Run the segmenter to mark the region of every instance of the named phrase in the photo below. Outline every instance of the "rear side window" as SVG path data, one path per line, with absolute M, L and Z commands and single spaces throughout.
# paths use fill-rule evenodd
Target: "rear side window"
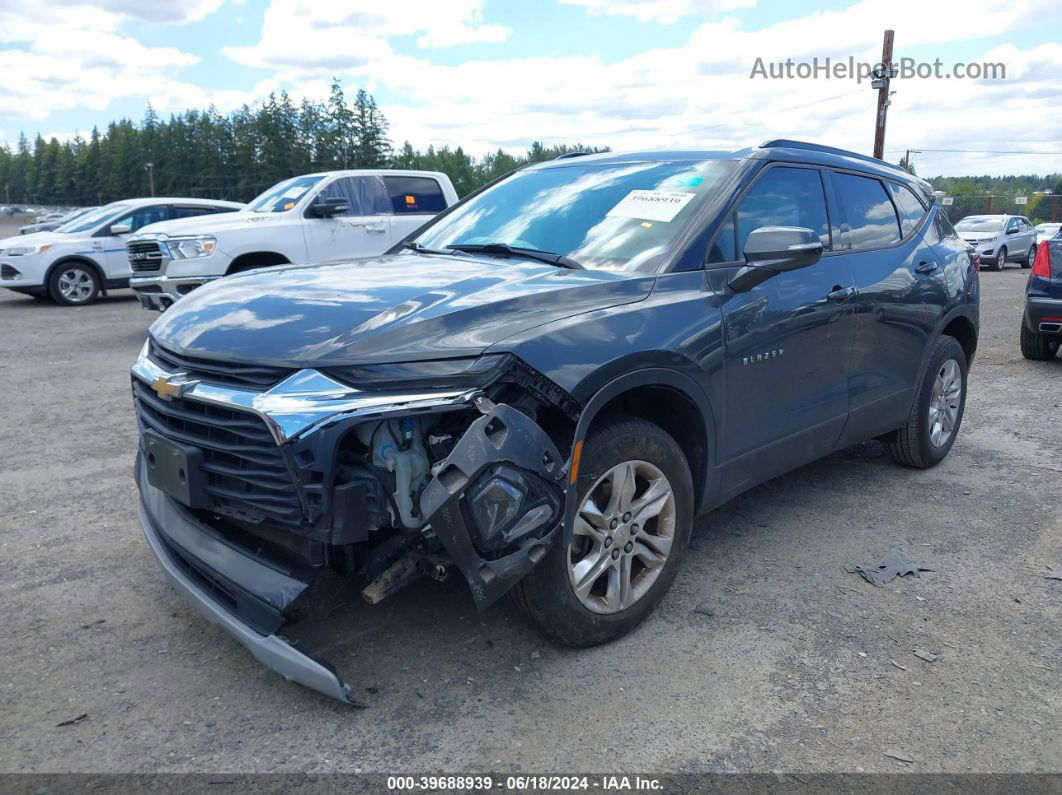
M 891 193 L 899 215 L 902 234 L 905 237 L 917 228 L 925 214 L 925 208 L 912 191 L 904 186 L 893 183 L 886 183 Z
M 427 177 L 385 176 L 383 179 L 390 199 L 392 212 L 396 214 L 434 214 L 446 209 L 446 201 L 439 184 L 436 180 Z
M 876 179 L 840 173 L 836 173 L 835 177 L 839 198 L 848 224 L 851 250 L 864 250 L 885 247 L 899 242 L 901 238 L 899 223 L 893 204 L 881 182 Z
M 767 170 L 739 203 L 736 213 L 738 260 L 742 257 L 745 242 L 752 231 L 763 226 L 784 226 L 809 228 L 818 235 L 825 248 L 830 249 L 830 233 L 824 193 L 819 172 L 815 169 L 783 167 L 775 167 Z

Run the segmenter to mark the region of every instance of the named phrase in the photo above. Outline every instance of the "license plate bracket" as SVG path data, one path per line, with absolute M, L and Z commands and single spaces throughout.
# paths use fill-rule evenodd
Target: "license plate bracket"
M 147 465 L 148 482 L 191 509 L 205 507 L 205 493 L 203 489 L 204 476 L 201 467 L 203 456 L 201 449 L 175 443 L 150 431 L 145 431 L 142 436 L 141 443 L 144 459 Z

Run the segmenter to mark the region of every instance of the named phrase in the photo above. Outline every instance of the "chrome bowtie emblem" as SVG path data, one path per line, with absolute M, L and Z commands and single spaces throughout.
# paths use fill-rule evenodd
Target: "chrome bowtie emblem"
M 179 398 L 189 390 L 198 384 L 199 382 L 195 380 L 187 380 L 187 375 L 184 373 L 176 373 L 166 376 L 158 376 L 152 381 L 151 386 L 161 399 L 166 400 L 171 400 L 174 398 Z

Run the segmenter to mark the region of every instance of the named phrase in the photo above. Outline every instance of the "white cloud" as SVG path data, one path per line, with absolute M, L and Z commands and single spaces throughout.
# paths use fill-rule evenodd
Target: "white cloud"
M 667 24 L 673 23 L 684 17 L 697 16 L 708 16 L 741 8 L 756 6 L 756 0 L 558 0 L 563 4 L 582 6 L 591 14 L 618 16 L 631 16 L 642 22 L 657 22 Z
M 93 4 L 57 0 L 47 5 L 29 7 L 6 0 L 0 1 L 0 42 L 14 46 L 0 51 L 0 71 L 5 77 L 0 94 L 0 116 L 40 121 L 61 110 L 77 107 L 103 111 L 115 98 L 147 95 L 166 86 L 179 69 L 198 63 L 199 57 L 170 46 L 150 47 L 121 32 L 122 24 L 133 18 L 180 23 L 200 18 L 216 8 L 220 0 L 168 0 L 135 3 L 130 0 L 106 0 Z
M 280 66 L 302 69 L 320 69 L 343 70 L 380 62 L 393 54 L 388 38 L 420 34 L 416 41 L 420 48 L 433 48 L 480 42 L 502 42 L 509 31 L 500 25 L 483 23 L 483 0 L 407 0 L 395 3 L 382 3 L 377 0 L 349 0 L 323 3 L 318 0 L 274 0 L 265 11 L 260 41 L 253 46 L 223 48 L 223 53 L 241 64 L 262 67 Z

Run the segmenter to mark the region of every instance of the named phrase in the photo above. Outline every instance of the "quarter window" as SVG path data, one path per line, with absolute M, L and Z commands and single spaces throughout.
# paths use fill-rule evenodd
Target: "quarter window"
M 886 247 L 899 242 L 901 238 L 899 222 L 894 206 L 881 182 L 876 179 L 839 173 L 835 177 L 840 201 L 843 206 L 849 228 L 850 247 L 854 250 L 864 250 Z
M 719 231 L 709 251 L 707 264 L 729 262 L 736 260 L 735 233 L 733 215 L 730 215 Z
M 446 200 L 437 181 L 426 177 L 394 176 L 384 176 L 383 181 L 387 190 L 391 204 L 391 209 L 394 214 L 434 214 L 446 209 Z
M 898 211 L 902 234 L 905 237 L 917 228 L 925 214 L 925 207 L 910 189 L 904 186 L 893 183 L 886 183 L 891 193 Z
M 745 242 L 752 231 L 763 226 L 779 226 L 802 227 L 810 229 L 819 237 L 826 249 L 830 248 L 829 224 L 821 179 L 818 170 L 805 168 L 775 167 L 767 170 L 741 201 L 736 212 L 738 259 L 742 257 Z

